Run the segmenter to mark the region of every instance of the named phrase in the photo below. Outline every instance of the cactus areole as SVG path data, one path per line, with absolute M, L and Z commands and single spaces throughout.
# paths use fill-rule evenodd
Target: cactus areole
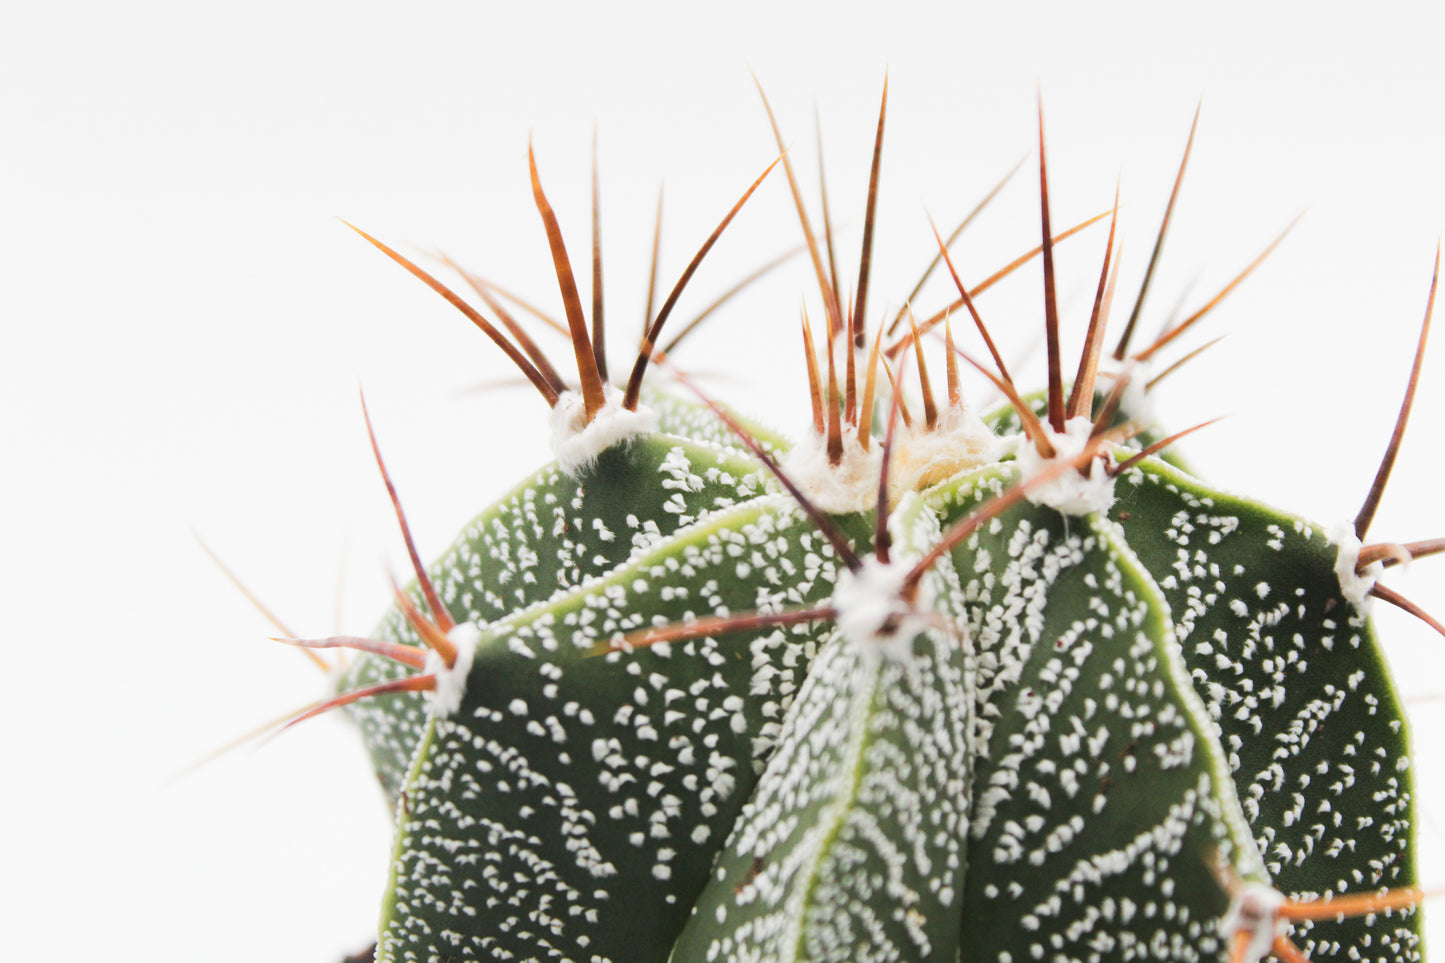
M 1402 433 L 1415 376 L 1378 478 L 1355 524 L 1333 529 L 1215 488 L 1180 465 L 1166 430 L 1144 420 L 1150 365 L 1255 267 L 1144 349 L 1131 341 L 1149 283 L 1147 273 L 1122 336 L 1104 344 L 1117 267 L 1113 220 L 1078 364 L 1061 358 L 1053 266 L 1058 244 L 1084 226 L 1051 228 L 1041 121 L 1038 159 L 1043 244 L 985 281 L 966 287 L 942 236 L 939 259 L 959 299 L 935 315 L 868 316 L 868 271 L 886 108 L 885 88 L 865 215 L 863 254 L 851 297 L 839 292 L 831 232 L 819 243 L 785 153 L 782 158 L 823 302 L 818 331 L 803 322 L 812 422 L 791 442 L 710 401 L 672 362 L 663 330 L 682 289 L 767 172 L 724 217 L 657 311 L 625 380 L 606 371 L 595 194 L 590 318 L 534 160 L 530 176 L 562 294 L 577 376 L 564 378 L 508 312 L 509 295 L 462 271 L 481 308 L 374 238 L 363 236 L 454 304 L 508 355 L 548 404 L 555 457 L 474 519 L 434 564 L 422 567 L 407 535 L 418 578 L 372 636 L 299 642 L 359 649 L 342 670 L 337 698 L 358 726 L 398 818 L 376 957 L 389 963 L 488 960 L 648 963 L 708 961 L 1413 960 L 1422 958 L 1407 725 L 1367 614 L 1374 597 L 1413 607 L 1376 580 L 1391 563 L 1439 545 L 1371 545 L 1366 534 Z M 1041 267 L 1049 379 L 1039 390 L 1015 384 L 986 328 L 977 299 L 1003 272 Z M 959 371 L 983 372 L 1007 399 L 982 412 L 964 404 Z

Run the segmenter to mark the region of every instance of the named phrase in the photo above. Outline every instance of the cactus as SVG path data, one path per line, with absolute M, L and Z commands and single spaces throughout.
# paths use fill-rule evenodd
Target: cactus
M 998 277 L 966 287 L 941 236 L 939 258 L 957 284 L 958 301 L 930 318 L 869 319 L 868 276 L 887 100 L 878 119 L 856 294 L 844 304 L 828 236 L 815 238 L 786 152 L 752 184 L 699 251 L 652 321 L 628 377 L 611 384 L 605 359 L 595 193 L 591 324 L 530 150 L 531 184 L 556 267 L 578 374 L 573 388 L 511 317 L 496 286 L 463 272 L 487 314 L 379 240 L 361 235 L 454 304 L 503 350 L 549 405 L 556 457 L 479 515 L 433 565 L 422 566 L 374 437 L 372 441 L 418 575 L 371 637 L 292 640 L 303 646 L 357 648 L 328 707 L 344 705 L 361 731 L 398 821 L 376 958 L 388 961 L 494 960 L 653 961 L 847 960 L 1420 959 L 1408 729 L 1367 615 L 1375 596 L 1420 611 L 1376 580 L 1385 567 L 1441 545 L 1363 545 L 1402 434 L 1430 323 L 1428 305 L 1406 402 L 1371 494 L 1353 525 L 1332 529 L 1209 486 L 1172 452 L 1178 436 L 1145 421 L 1147 366 L 1251 271 L 1142 351 L 1131 347 L 1154 261 L 1112 355 L 1103 349 L 1117 266 L 1112 212 L 1107 248 L 1082 353 L 1071 382 L 1060 349 L 1053 258 L 1064 237 L 1051 226 L 1041 111 L 1039 150 L 1042 244 L 1004 270 L 1042 262 L 1049 380 L 1039 392 L 1021 392 L 993 344 L 974 298 Z M 660 338 L 680 292 L 751 193 L 780 163 L 790 184 L 825 308 L 823 361 L 803 321 L 813 421 L 796 444 L 716 404 L 671 366 L 672 385 L 643 383 L 677 345 Z M 963 404 L 959 359 L 987 374 L 1007 400 L 982 412 Z M 956 346 L 953 318 L 966 318 L 992 355 L 986 366 Z M 941 332 L 946 384 L 936 392 L 922 345 Z

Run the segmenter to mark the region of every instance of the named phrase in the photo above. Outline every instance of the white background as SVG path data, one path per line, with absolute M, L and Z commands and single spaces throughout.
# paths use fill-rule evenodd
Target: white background
M 369 941 L 390 841 L 388 815 L 344 720 L 324 719 L 171 780 L 193 760 L 322 691 L 323 681 L 205 560 L 190 531 L 199 532 L 298 633 L 366 632 L 385 605 L 384 570 L 406 565 L 367 447 L 355 394 L 362 383 L 424 554 L 436 554 L 470 515 L 543 460 L 544 404 L 528 388 L 467 395 L 467 387 L 510 375 L 504 360 L 459 315 L 338 223 L 341 215 L 408 251 L 438 248 L 555 309 L 555 285 L 525 176 L 528 133 L 574 253 L 586 252 L 588 142 L 599 125 L 608 300 L 617 368 L 640 322 L 653 201 L 666 181 L 663 273 L 668 284 L 736 196 L 776 154 L 748 69 L 767 85 L 817 217 L 813 106 L 822 114 L 840 243 L 853 270 L 876 104 L 885 68 L 892 84 L 872 317 L 905 293 L 933 250 L 924 211 L 953 222 L 1035 143 L 1035 92 L 1044 98 L 1056 226 L 1105 210 L 1123 177 L 1121 305 L 1131 303 L 1197 101 L 1204 98 L 1199 137 L 1148 317 L 1151 332 L 1187 288 L 1186 307 L 1201 303 L 1303 209 L 1309 212 L 1274 258 L 1221 306 L 1192 344 L 1233 332 L 1169 387 L 1163 409 L 1172 426 L 1234 412 L 1188 445 L 1197 466 L 1225 484 L 1325 521 L 1354 516 L 1394 420 L 1445 215 L 1441 5 L 1276 4 L 996 5 L 987 10 L 913 4 L 439 4 L 9 4 L 0 27 L 0 613 L 7 656 L 1 734 L 0 927 L 6 959 L 251 960 L 331 963 Z M 804 417 L 796 329 L 800 295 L 820 314 L 801 259 L 719 317 L 678 360 L 715 374 L 714 391 L 794 429 Z M 1429 359 L 1413 425 L 1374 535 L 1405 540 L 1439 535 L 1445 344 Z M 1389 611 L 1379 619 L 1415 714 L 1425 780 L 1424 881 L 1445 884 L 1439 837 L 1440 640 Z M 799 237 L 782 178 L 773 176 L 718 245 L 679 316 Z M 962 273 L 976 279 L 1037 242 L 1036 182 L 1028 165 L 959 249 Z M 1037 268 L 979 305 L 1016 353 L 1038 335 Z M 1103 243 L 1101 230 L 1060 248 L 1065 323 L 1077 342 Z M 1444 614 L 1445 563 L 1426 562 L 1391 583 Z

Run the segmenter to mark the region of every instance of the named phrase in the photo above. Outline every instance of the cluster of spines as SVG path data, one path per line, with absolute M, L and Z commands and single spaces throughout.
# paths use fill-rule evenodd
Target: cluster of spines
M 566 326 L 562 329 L 573 346 L 586 423 L 591 423 L 607 403 L 605 388 L 608 382 L 596 157 L 594 144 L 592 227 L 592 306 L 590 327 L 558 220 L 540 182 L 534 153 L 529 145 L 528 162 L 534 200 L 544 225 L 565 312 Z M 469 272 L 462 272 L 465 280 L 499 318 L 512 339 L 463 298 L 413 261 L 359 228 L 347 225 L 457 308 L 504 352 L 512 363 L 554 409 L 569 386 L 543 353 L 497 298 L 500 288 Z M 772 170 L 776 160 L 755 179 L 694 255 L 654 317 L 647 324 L 619 406 L 628 411 L 638 410 L 643 379 L 650 363 L 661 353 L 656 347 L 663 329 L 684 289 L 715 243 Z M 558 328 L 542 311 L 534 313 Z M 656 277 L 655 259 L 651 279 Z M 531 311 L 524 301 L 518 304 Z

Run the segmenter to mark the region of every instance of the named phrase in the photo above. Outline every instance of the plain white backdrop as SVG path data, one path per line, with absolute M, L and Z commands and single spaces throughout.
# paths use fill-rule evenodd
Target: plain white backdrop
M 1036 94 L 1044 98 L 1056 225 L 1104 211 L 1123 180 L 1121 304 L 1132 301 L 1197 102 L 1203 100 L 1199 137 L 1147 317 L 1150 332 L 1177 303 L 1200 304 L 1303 209 L 1307 214 L 1273 259 L 1221 306 L 1190 345 L 1231 334 L 1169 387 L 1162 410 L 1172 426 L 1233 413 L 1186 449 L 1207 476 L 1325 522 L 1354 516 L 1394 421 L 1445 217 L 1440 4 L 1011 4 L 570 4 L 262 2 L 226 7 L 153 2 L 9 6 L 0 29 L 0 604 L 9 679 L 0 703 L 4 814 L 0 830 L 0 926 L 6 958 L 333 963 L 371 939 L 389 848 L 389 816 L 344 719 L 324 719 L 173 778 L 215 748 L 320 693 L 325 683 L 206 561 L 191 532 L 198 532 L 298 634 L 366 633 L 386 604 L 385 570 L 405 571 L 405 558 L 366 444 L 356 394 L 362 384 L 424 555 L 438 553 L 468 518 L 545 458 L 543 402 L 527 389 L 470 390 L 511 373 L 497 351 L 449 307 L 347 230 L 340 216 L 408 251 L 439 250 L 552 308 L 559 302 L 525 173 L 528 136 L 574 253 L 586 252 L 589 142 L 598 126 L 608 309 L 617 368 L 640 326 L 654 201 L 666 183 L 662 273 L 669 284 L 728 206 L 776 155 L 749 71 L 767 85 L 817 217 L 814 109 L 821 118 L 843 260 L 853 271 L 879 90 L 887 70 L 891 91 L 871 315 L 896 306 L 933 250 L 925 213 L 953 222 L 1022 156 L 1031 160 L 957 251 L 962 273 L 976 279 L 1037 242 Z M 800 303 L 819 309 L 802 259 L 737 301 L 681 354 L 722 395 L 790 430 L 804 423 L 796 327 Z M 1380 620 L 1421 744 L 1424 882 L 1445 884 L 1441 639 L 1389 611 Z M 1413 425 L 1373 534 L 1402 541 L 1440 535 L 1445 373 L 1444 344 L 1428 360 Z M 800 235 L 781 176 L 773 176 L 721 241 L 678 312 L 684 316 Z M 1036 339 L 1041 309 L 1036 267 L 980 304 L 1014 353 Z M 1065 325 L 1076 344 L 1104 242 L 1102 231 L 1059 248 Z M 1425 562 L 1390 583 L 1444 614 L 1445 562 Z

